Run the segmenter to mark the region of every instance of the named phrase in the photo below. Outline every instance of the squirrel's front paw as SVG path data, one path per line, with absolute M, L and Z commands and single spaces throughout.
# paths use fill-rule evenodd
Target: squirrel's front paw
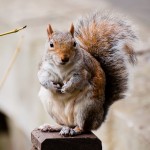
M 64 84 L 61 89 L 61 93 L 66 93 L 67 91 L 67 86 L 68 85 Z
M 65 88 L 62 88 L 61 91 L 61 93 L 66 93 L 66 92 Z
M 71 93 L 73 90 L 73 88 L 72 88 L 66 84 L 61 88 L 61 93 Z
M 51 85 L 50 81 L 44 81 L 40 83 L 42 84 L 41 85 L 45 87 L 47 89 L 48 89 L 52 86 Z
M 61 93 L 61 85 L 57 83 L 53 82 L 51 82 L 51 90 L 55 92 Z
M 46 89 L 49 89 L 53 91 L 54 92 L 61 92 L 61 85 L 53 82 L 54 81 L 47 81 L 45 82 L 44 82 L 40 85 L 44 86 Z

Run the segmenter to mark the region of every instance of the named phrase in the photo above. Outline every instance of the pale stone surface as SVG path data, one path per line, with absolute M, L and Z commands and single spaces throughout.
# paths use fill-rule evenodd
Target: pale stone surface
M 114 104 L 111 109 L 109 113 L 108 117 L 106 121 L 103 125 L 101 129 L 100 137 L 103 142 L 103 149 L 106 150 L 149 150 L 150 148 L 150 101 L 125 100 L 123 101 L 119 101 Z

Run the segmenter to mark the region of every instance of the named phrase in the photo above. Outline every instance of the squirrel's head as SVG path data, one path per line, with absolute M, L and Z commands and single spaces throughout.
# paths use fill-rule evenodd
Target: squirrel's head
M 74 28 L 73 24 L 72 24 L 69 32 L 67 32 L 53 31 L 53 30 L 51 26 L 52 25 L 48 25 L 47 29 L 48 41 L 47 52 L 51 57 L 56 65 L 65 65 L 70 63 L 68 62 L 72 62 L 73 58 L 74 58 L 76 53 L 77 45 L 74 38 Z

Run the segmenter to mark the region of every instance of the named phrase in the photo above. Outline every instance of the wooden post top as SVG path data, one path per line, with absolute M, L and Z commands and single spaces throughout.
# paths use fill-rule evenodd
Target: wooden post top
M 76 136 L 72 137 L 61 137 L 63 136 L 59 135 L 59 132 L 42 132 L 39 130 L 36 129 L 32 131 L 31 135 L 31 139 L 33 146 L 33 150 L 68 150 L 102 150 L 102 147 L 101 142 L 93 133 L 89 133 Z

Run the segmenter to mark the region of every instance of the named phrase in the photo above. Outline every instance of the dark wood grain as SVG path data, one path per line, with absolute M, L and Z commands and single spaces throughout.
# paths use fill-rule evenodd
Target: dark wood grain
M 42 132 L 36 129 L 32 131 L 31 135 L 31 139 L 33 146 L 32 150 L 33 149 L 34 150 L 38 149 L 39 150 L 102 150 L 101 142 L 93 133 L 89 133 L 80 135 L 73 137 L 63 137 L 59 135 L 59 132 Z

